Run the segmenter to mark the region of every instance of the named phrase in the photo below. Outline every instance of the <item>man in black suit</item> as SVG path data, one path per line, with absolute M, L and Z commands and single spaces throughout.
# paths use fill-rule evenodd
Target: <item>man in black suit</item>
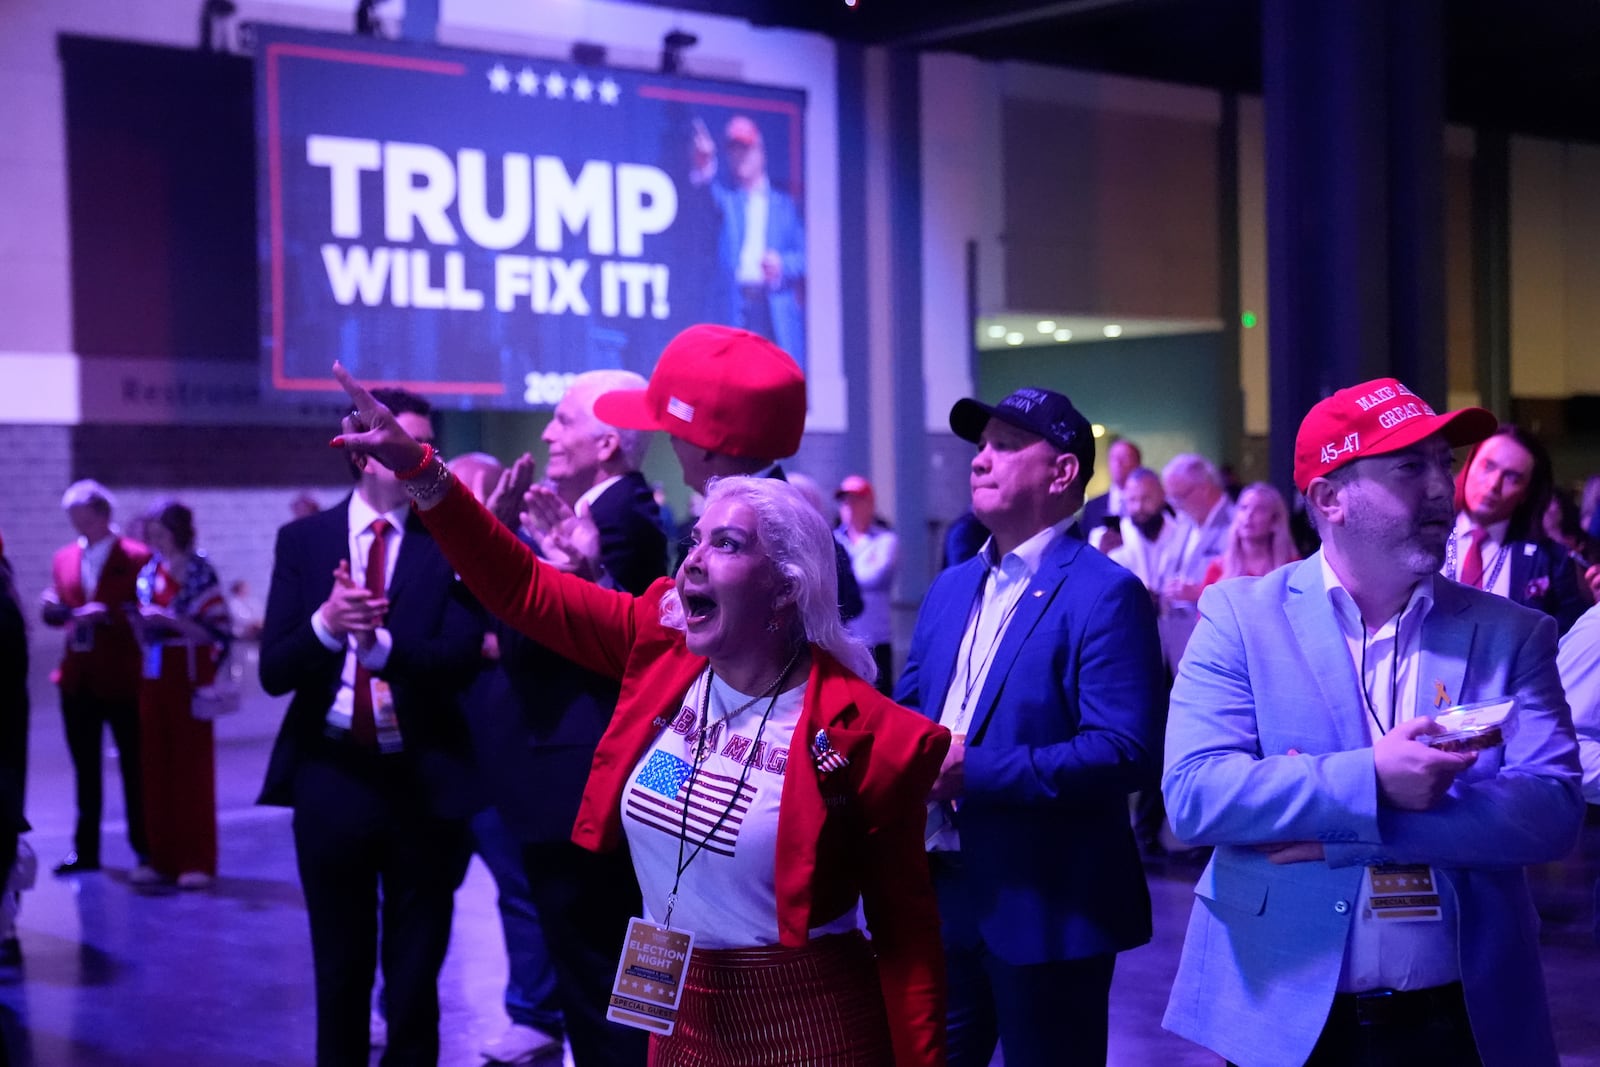
M 1504 424 L 1473 448 L 1456 476 L 1456 524 L 1447 543 L 1442 574 L 1555 617 L 1560 633 L 1568 631 L 1588 606 L 1581 589 L 1578 568 L 1564 547 L 1544 536 L 1543 519 L 1553 487 L 1552 462 L 1539 438 L 1515 424 Z
M 1107 521 L 1125 514 L 1122 497 L 1123 489 L 1130 474 L 1142 465 L 1142 452 L 1134 442 L 1125 438 L 1116 438 L 1109 445 L 1106 452 L 1108 474 L 1111 481 L 1108 491 L 1085 502 L 1078 521 L 1092 545 L 1106 552 L 1120 544 L 1120 535 L 1113 545 L 1103 546 L 1101 540 L 1107 527 L 1115 527 L 1116 523 Z
M 279 533 L 260 652 L 261 681 L 268 694 L 294 694 L 273 750 L 260 802 L 293 807 L 296 855 L 309 918 L 315 971 L 318 1066 L 333 1067 L 367 1063 L 369 1007 L 378 948 L 379 899 L 382 907 L 382 963 L 389 1022 L 385 1067 L 436 1063 L 439 1049 L 437 976 L 448 946 L 454 897 L 470 854 L 465 818 L 480 804 L 458 695 L 478 668 L 483 631 L 479 610 L 410 508 L 404 485 L 377 463 L 358 469 L 355 492 L 335 508 L 289 523 Z M 375 390 L 407 430 L 424 441 L 433 437 L 426 400 L 401 390 Z
M 615 682 L 580 669 L 502 623 L 493 623 L 500 658 L 472 690 L 466 705 L 483 779 L 506 829 L 522 842 L 526 882 L 555 974 L 565 1028 L 577 1067 L 644 1064 L 648 1045 L 645 1032 L 605 1021 L 608 999 L 629 918 L 640 913 L 639 890 L 626 849 L 597 855 L 572 844 L 570 837 L 594 751 L 614 709 L 619 690 Z M 549 521 L 525 535 L 550 563 L 636 595 L 666 573 L 666 543 L 652 489 L 640 471 L 650 434 L 608 426 L 594 417 L 594 397 L 609 390 L 642 387 L 645 379 L 625 370 L 599 370 L 576 376 L 542 435 L 550 453 L 545 467 Z M 532 457 L 523 456 L 503 481 L 490 506 L 508 523 L 518 520 L 508 492 L 532 479 Z

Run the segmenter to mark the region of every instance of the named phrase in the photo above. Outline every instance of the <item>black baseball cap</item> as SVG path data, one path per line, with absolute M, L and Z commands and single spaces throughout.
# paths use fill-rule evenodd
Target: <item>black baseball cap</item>
M 992 417 L 1043 438 L 1060 452 L 1072 454 L 1079 460 L 1081 478 L 1086 481 L 1093 476 L 1095 447 L 1091 425 L 1065 395 L 1047 389 L 1024 388 L 1014 391 L 993 407 L 971 398 L 961 399 L 952 407 L 949 418 L 951 428 L 960 438 L 977 443 L 984 427 Z

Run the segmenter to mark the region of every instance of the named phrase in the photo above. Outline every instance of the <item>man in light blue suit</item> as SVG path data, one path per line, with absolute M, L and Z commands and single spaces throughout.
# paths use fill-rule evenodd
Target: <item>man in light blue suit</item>
M 952 1067 L 987 1067 L 998 1040 L 1008 1067 L 1105 1063 L 1109 990 L 1116 953 L 1146 943 L 1151 935 L 1150 901 L 1128 817 L 1128 793 L 1155 785 L 1166 691 L 1151 599 L 1136 577 L 1087 545 L 1070 523 L 1094 467 L 1092 427 L 1064 395 L 1041 389 L 1021 389 L 994 406 L 961 399 L 949 415 L 955 434 L 980 445 L 970 473 L 973 512 L 992 535 L 977 556 L 940 574 L 923 603 L 896 699 L 951 728 L 956 741 L 930 797 L 930 864 L 939 896 L 949 976 L 949 1062 Z
M 704 189 L 713 200 L 719 228 L 717 252 L 720 268 L 709 293 L 708 321 L 741 327 L 771 340 L 805 366 L 804 310 L 800 299 L 805 277 L 804 232 L 800 209 L 791 195 L 774 187 L 769 179 L 763 137 L 754 120 L 739 114 L 728 121 L 723 142 L 730 166 L 729 182 L 718 181 L 716 148 L 704 123 L 696 119 L 691 159 L 691 184 Z
M 1217 847 L 1201 879 L 1164 1025 L 1241 1065 L 1479 1063 L 1493 1067 L 1557 1064 L 1538 953 L 1537 919 L 1522 867 L 1563 857 L 1576 840 L 1583 813 L 1575 739 L 1556 666 L 1556 628 L 1552 619 L 1438 576 L 1452 522 L 1451 448 L 1479 441 L 1495 429 L 1491 413 L 1474 407 L 1440 416 L 1393 378 L 1340 390 L 1311 409 L 1298 433 L 1293 473 L 1324 543 L 1319 554 L 1262 578 L 1227 581 L 1208 590 L 1173 692 L 1163 787 L 1174 830 L 1184 840 Z M 1432 716 L 1452 705 L 1514 697 L 1514 726 L 1464 745 L 1427 743 L 1442 731 Z

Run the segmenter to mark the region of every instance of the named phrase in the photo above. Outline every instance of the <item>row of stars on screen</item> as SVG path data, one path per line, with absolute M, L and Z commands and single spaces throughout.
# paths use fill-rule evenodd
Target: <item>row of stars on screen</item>
M 487 74 L 491 92 L 509 93 L 514 86 L 519 95 L 536 96 L 542 88 L 547 97 L 554 99 L 565 99 L 570 91 L 571 99 L 583 102 L 596 98 L 603 104 L 614 105 L 618 103 L 621 91 L 617 83 L 608 76 L 597 83 L 582 74 L 569 80 L 556 70 L 541 78 L 528 66 L 514 73 L 498 62 Z

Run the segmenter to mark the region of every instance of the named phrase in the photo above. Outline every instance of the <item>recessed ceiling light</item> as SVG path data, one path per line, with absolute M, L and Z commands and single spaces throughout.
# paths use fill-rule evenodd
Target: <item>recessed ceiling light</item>
M 988 327 L 987 332 L 988 336 L 992 339 L 999 339 L 1004 337 L 1007 332 L 1005 326 L 998 324 L 993 324 Z
M 1069 341 L 1072 337 L 1072 330 L 1063 328 L 1054 330 L 1053 336 L 1056 341 L 1061 342 Z
M 1008 345 L 1022 345 L 1024 338 L 1022 333 L 1013 331 L 1005 335 L 1005 340 Z
M 1115 338 L 1121 336 L 1123 330 L 1121 326 L 1116 324 L 1107 324 L 1102 331 L 1107 338 Z
M 1056 330 L 1056 324 L 1054 320 L 1042 320 L 1037 323 L 1038 332 L 1042 334 L 1050 334 Z

